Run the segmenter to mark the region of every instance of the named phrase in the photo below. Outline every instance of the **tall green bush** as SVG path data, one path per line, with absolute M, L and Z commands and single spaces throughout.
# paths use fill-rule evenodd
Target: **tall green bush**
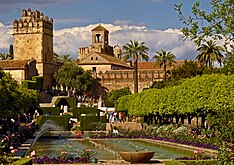
M 71 116 L 51 116 L 53 115 L 49 116 L 41 115 L 42 116 L 38 116 L 37 119 L 37 124 L 41 127 L 47 120 L 51 120 L 58 124 L 58 126 L 62 127 L 65 130 L 70 130 L 69 123 L 69 119 L 70 121 Z

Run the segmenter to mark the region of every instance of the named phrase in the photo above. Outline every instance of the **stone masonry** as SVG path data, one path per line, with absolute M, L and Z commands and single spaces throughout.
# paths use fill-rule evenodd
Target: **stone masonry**
M 31 11 L 31 9 L 25 10 L 24 8 L 22 11 L 22 18 L 18 20 L 16 18 L 14 21 L 13 35 L 14 37 L 14 60 L 23 60 L 36 59 L 36 66 L 39 75 L 44 77 L 44 88 L 50 87 L 52 83 L 52 79 L 55 65 L 53 61 L 53 18 L 49 19 L 48 16 L 44 16 L 44 14 L 38 11 Z

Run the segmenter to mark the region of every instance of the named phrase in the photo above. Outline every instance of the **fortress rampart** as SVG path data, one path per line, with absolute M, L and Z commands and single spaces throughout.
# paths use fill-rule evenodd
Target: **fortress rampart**
M 128 86 L 132 92 L 134 91 L 133 78 L 133 70 L 109 70 L 111 71 L 107 71 L 104 73 L 100 72 L 96 75 L 99 79 L 100 78 L 102 85 L 109 89 L 109 91 L 119 89 Z M 150 86 L 153 81 L 161 81 L 163 78 L 163 71 L 161 70 L 156 70 L 146 69 L 144 70 L 138 70 L 138 85 L 139 91 Z

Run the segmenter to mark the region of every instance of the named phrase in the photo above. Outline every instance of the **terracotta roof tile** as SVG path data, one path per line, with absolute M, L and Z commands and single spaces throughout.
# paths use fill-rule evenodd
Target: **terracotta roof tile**
M 31 60 L 0 60 L 0 68 L 7 69 L 24 69 L 29 61 L 33 61 Z
M 138 62 L 138 69 L 163 69 L 161 68 L 160 67 L 159 63 L 151 62 Z M 184 60 L 177 60 L 175 64 L 174 65 L 175 67 L 178 66 L 182 65 L 184 62 Z

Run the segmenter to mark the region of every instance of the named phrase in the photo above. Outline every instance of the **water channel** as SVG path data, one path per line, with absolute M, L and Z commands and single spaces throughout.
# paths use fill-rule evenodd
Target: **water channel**
M 120 160 L 121 158 L 118 153 L 120 151 L 154 151 L 156 152 L 153 159 L 172 159 L 180 157 L 193 157 L 193 151 L 186 150 L 158 144 L 149 142 L 144 140 L 119 139 L 83 139 L 85 140 L 77 139 L 39 139 L 34 145 L 32 149 L 36 151 L 36 155 L 39 157 L 47 156 L 53 158 L 51 157 L 56 157 L 60 156 L 62 150 L 68 152 L 69 156 L 79 156 L 83 149 L 86 150 L 91 150 L 94 155 L 100 160 Z

